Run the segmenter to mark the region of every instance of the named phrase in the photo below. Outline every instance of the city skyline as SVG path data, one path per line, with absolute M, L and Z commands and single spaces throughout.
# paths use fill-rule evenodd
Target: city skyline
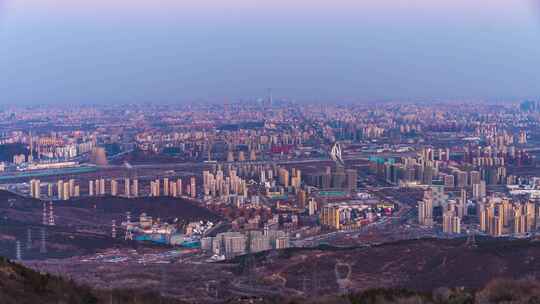
M 157 0 L 0 0 L 0 302 L 54 304 L 122 303 L 127 304 L 314 303 L 525 304 L 540 303 L 540 112 L 540 87 L 537 83 L 540 64 L 540 0 Z
M 334 297 L 344 303 L 364 303 L 362 295 L 400 288 L 435 298 L 443 290 L 456 290 L 456 295 L 472 299 L 476 287 L 490 290 L 492 282 L 510 277 L 528 285 L 517 291 L 509 290 L 503 299 L 532 297 L 540 283 L 535 275 L 540 267 L 538 242 L 540 229 L 540 101 L 529 100 L 516 103 L 459 103 L 303 104 L 265 99 L 258 103 L 196 104 L 185 106 L 159 104 L 42 106 L 5 107 L 0 113 L 0 267 L 27 267 L 24 273 L 41 273 L 41 280 L 22 280 L 1 270 L 0 277 L 6 283 L 0 290 L 0 298 L 12 303 L 29 303 L 40 294 L 35 282 L 47 288 L 47 303 L 92 303 L 111 303 L 123 298 L 119 290 L 144 290 L 150 293 L 142 299 L 136 292 L 124 303 L 157 303 L 162 296 L 172 303 L 252 303 L 256 296 L 263 303 L 334 303 Z M 57 284 L 41 284 L 56 276 L 72 283 L 73 295 L 51 290 Z M 428 300 L 417 303 L 454 303 L 446 300 Z
M 172 102 L 189 103 L 199 101 L 220 102 L 255 99 L 265 96 L 268 87 L 274 88 L 277 97 L 302 102 L 345 102 L 386 100 L 426 101 L 433 100 L 508 100 L 533 99 L 540 95 L 535 76 L 539 65 L 540 12 L 536 1 L 475 1 L 370 1 L 366 2 L 340 1 L 336 4 L 314 1 L 260 3 L 238 0 L 226 2 L 161 1 L 159 6 L 143 1 L 77 1 L 4 1 L 0 5 L 0 65 L 1 104 L 47 104 Z

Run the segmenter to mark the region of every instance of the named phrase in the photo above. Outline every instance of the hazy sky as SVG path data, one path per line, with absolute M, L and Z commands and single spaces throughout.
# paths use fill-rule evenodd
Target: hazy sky
M 289 97 L 300 101 L 397 99 L 405 100 L 448 99 L 504 99 L 540 97 L 540 1 L 528 0 L 172 0 L 0 0 L 0 104 L 23 103 L 95 103 L 219 101 L 258 97 L 266 94 L 266 88 L 273 87 L 276 96 Z

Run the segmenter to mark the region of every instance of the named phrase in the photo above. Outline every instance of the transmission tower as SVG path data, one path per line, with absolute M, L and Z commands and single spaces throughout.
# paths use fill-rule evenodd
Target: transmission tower
M 248 281 L 248 286 L 252 286 L 254 261 L 254 258 L 251 246 L 252 236 L 251 232 L 249 230 L 247 237 L 247 253 L 244 260 L 244 273 L 247 277 Z
M 16 260 L 21 261 L 22 259 L 22 252 L 21 243 L 18 239 L 16 242 Z
M 44 225 L 48 225 L 48 215 L 46 202 L 43 202 L 43 207 L 42 220 L 42 224 Z
M 117 234 L 116 229 L 116 221 L 114 220 L 112 220 L 111 235 L 112 238 L 115 239 L 116 239 Z
M 470 248 L 474 248 L 478 246 L 477 245 L 474 231 L 472 232 L 469 230 L 467 230 L 467 237 L 466 246 Z
M 41 254 L 45 254 L 47 253 L 46 244 L 46 231 L 44 227 L 42 228 L 41 229 L 41 237 L 40 248 L 40 252 Z
M 31 249 L 32 245 L 32 233 L 31 228 L 28 228 L 27 231 L 27 238 L 26 249 L 29 250 Z
M 49 218 L 48 222 L 49 226 L 55 226 L 55 221 L 53 205 L 52 201 L 50 201 L 49 204 Z

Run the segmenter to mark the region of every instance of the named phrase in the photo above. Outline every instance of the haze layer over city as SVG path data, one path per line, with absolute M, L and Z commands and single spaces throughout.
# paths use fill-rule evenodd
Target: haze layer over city
M 0 0 L 0 303 L 392 303 L 538 303 L 540 296 L 540 115 L 540 2 L 531 0 L 504 0 L 255 1 L 29 0 Z

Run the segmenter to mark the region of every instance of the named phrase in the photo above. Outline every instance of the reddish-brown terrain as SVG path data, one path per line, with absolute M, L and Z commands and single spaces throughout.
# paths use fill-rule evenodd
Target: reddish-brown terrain
M 120 227 L 116 240 L 111 237 L 111 222 L 115 219 L 118 226 L 126 219 L 126 212 L 130 212 L 134 221 L 139 215 L 144 212 L 151 216 L 167 220 L 176 219 L 180 222 L 186 223 L 192 221 L 204 220 L 219 221 L 220 217 L 207 209 L 198 205 L 194 202 L 185 199 L 165 197 L 153 198 L 135 198 L 131 199 L 115 197 L 84 198 L 65 201 L 57 201 L 53 202 L 55 226 L 43 225 L 43 202 L 35 199 L 23 197 L 4 191 L 0 191 L 0 256 L 14 258 L 16 251 L 16 241 L 20 241 L 24 259 L 37 259 L 67 257 L 89 254 L 111 247 L 138 246 L 132 242 L 125 242 Z M 46 252 L 43 252 L 41 239 L 42 231 L 46 234 Z
M 240 296 L 281 296 L 301 297 L 355 292 L 376 288 L 407 288 L 413 290 L 430 292 L 440 287 L 482 288 L 495 278 L 538 278 L 540 274 L 540 243 L 523 240 L 504 240 L 480 239 L 476 247 L 466 246 L 466 239 L 444 240 L 425 239 L 425 240 L 402 241 L 369 247 L 342 249 L 331 248 L 305 249 L 292 249 L 275 252 L 260 253 L 251 257 L 243 256 L 229 262 L 208 264 L 192 255 L 169 259 L 167 264 L 143 264 L 132 261 L 120 263 L 86 262 L 70 259 L 63 262 L 59 261 L 30 263 L 31 267 L 56 272 L 59 268 L 67 275 L 82 283 L 101 288 L 124 288 L 131 284 L 147 289 L 161 289 L 169 296 L 187 300 L 194 295 L 200 300 L 211 301 L 216 299 L 216 295 L 222 299 Z

